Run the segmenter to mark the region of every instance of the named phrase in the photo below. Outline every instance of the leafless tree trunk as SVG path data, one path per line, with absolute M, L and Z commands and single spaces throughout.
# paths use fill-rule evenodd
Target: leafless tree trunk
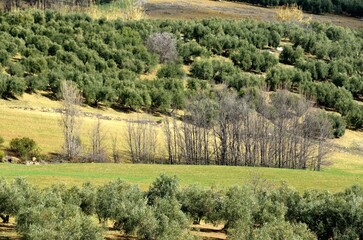
M 120 163 L 120 156 L 118 146 L 118 138 L 117 134 L 113 136 L 112 135 L 111 141 L 112 139 L 112 155 L 114 163 Z
M 328 152 L 327 146 L 326 142 L 327 138 L 331 137 L 332 130 L 332 126 L 330 122 L 327 118 L 326 115 L 320 112 L 312 112 L 307 115 L 305 123 L 305 129 L 307 137 L 312 141 L 313 141 L 316 147 L 315 152 L 316 156 L 313 156 L 312 159 L 311 167 L 313 170 L 320 171 L 322 163 L 324 158 Z
M 157 133 L 156 128 L 151 121 L 147 120 L 139 120 L 135 121 L 129 121 L 127 131 L 127 140 L 131 156 L 132 162 L 137 163 L 155 163 L 156 152 L 157 142 Z
M 103 132 L 101 122 L 99 118 L 98 117 L 97 122 L 92 131 L 91 137 L 92 149 L 90 156 L 91 160 L 98 162 L 106 162 L 107 160 L 107 153 L 104 140 L 105 140 L 105 136 Z
M 81 126 L 80 111 L 79 107 L 81 103 L 81 96 L 77 87 L 73 82 L 69 81 L 63 81 L 61 84 L 62 106 L 62 110 L 61 119 L 60 123 L 63 129 L 64 141 L 63 147 L 63 151 L 65 156 L 68 160 L 75 160 L 79 157 L 81 150 L 81 145 L 79 131 Z

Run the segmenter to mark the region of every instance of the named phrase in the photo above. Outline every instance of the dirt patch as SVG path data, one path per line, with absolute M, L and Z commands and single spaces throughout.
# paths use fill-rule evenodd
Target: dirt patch
M 0 223 L 0 240 L 20 240 L 21 238 L 16 232 L 15 228 L 15 224 L 9 223 L 11 224 L 8 224 Z
M 172 0 L 151 0 L 145 5 L 146 13 L 151 19 L 198 19 L 218 17 L 220 18 L 239 19 L 251 18 L 254 19 L 268 21 L 276 21 L 275 14 L 275 8 L 269 8 L 259 7 L 243 3 L 208 0 L 178 0 L 180 1 Z M 318 21 L 327 23 L 331 23 L 342 26 L 356 28 L 363 28 L 363 22 L 361 19 L 357 18 L 342 16 L 328 14 L 322 15 L 304 14 L 306 18 L 311 17 L 314 21 Z

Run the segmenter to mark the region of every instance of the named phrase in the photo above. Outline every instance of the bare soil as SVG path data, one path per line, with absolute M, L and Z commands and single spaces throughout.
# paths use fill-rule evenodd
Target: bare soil
M 15 224 L 13 223 L 6 224 L 2 223 L 0 223 L 0 240 L 19 240 L 21 239 L 19 235 L 16 232 L 15 228 Z
M 229 2 L 225 1 L 205 0 L 149 0 L 145 6 L 146 14 L 152 19 L 198 19 L 220 17 L 218 18 L 241 19 L 249 18 L 266 21 L 276 21 L 276 9 L 272 8 L 267 8 L 250 5 L 245 3 Z M 330 14 L 320 15 L 306 14 L 305 17 L 311 17 L 313 21 L 317 21 L 334 24 L 346 27 L 363 29 L 363 20 L 358 18 Z

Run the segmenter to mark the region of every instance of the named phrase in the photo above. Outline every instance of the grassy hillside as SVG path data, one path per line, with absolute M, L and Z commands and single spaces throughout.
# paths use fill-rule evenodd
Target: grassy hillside
M 146 13 L 148 18 L 157 19 L 200 19 L 213 17 L 237 19 L 250 18 L 260 20 L 274 21 L 276 18 L 276 9 L 272 8 L 263 8 L 244 3 L 238 2 L 217 1 L 209 0 L 149 0 L 145 7 Z M 346 27 L 363 28 L 363 22 L 358 18 L 327 14 L 321 15 L 317 15 L 305 13 L 303 17 L 311 18 L 315 21 L 324 22 Z
M 331 151 L 327 157 L 328 162 L 321 172 L 282 169 L 242 167 L 206 166 L 167 165 L 111 164 L 62 164 L 35 166 L 0 164 L 0 176 L 10 179 L 19 176 L 25 177 L 31 182 L 42 187 L 61 182 L 68 184 L 80 184 L 87 181 L 97 184 L 101 184 L 116 178 L 120 178 L 139 185 L 144 189 L 161 173 L 176 174 L 180 179 L 182 185 L 197 184 L 204 186 L 214 186 L 222 188 L 236 184 L 241 184 L 258 175 L 276 183 L 283 181 L 300 190 L 315 188 L 339 191 L 353 184 L 363 184 L 363 160 L 362 151 L 363 133 L 347 130 L 346 134 L 340 139 L 331 140 Z M 0 108 L 2 113 L 0 117 L 0 132 L 6 141 L 4 145 L 6 148 L 10 139 L 14 137 L 28 136 L 36 141 L 44 154 L 60 151 L 62 142 L 62 133 L 58 124 L 59 116 L 54 110 L 59 107 L 59 102 L 53 101 L 41 95 L 33 95 L 25 94 L 18 100 L 0 100 Z M 126 124 L 126 119 L 141 118 L 161 119 L 144 113 L 121 113 L 108 108 L 102 110 L 83 106 L 82 111 L 90 113 L 101 114 L 112 119 L 101 122 L 108 135 L 119 134 L 119 149 L 121 153 L 122 162 L 128 161 L 129 156 L 125 138 Z M 82 140 L 87 143 L 89 136 L 89 132 L 96 120 L 96 117 L 84 117 L 83 122 L 85 127 L 82 133 Z
M 61 107 L 60 102 L 51 100 L 39 94 L 25 94 L 16 100 L 0 100 L 0 108 L 2 113 L 0 117 L 0 135 L 4 137 L 5 145 L 8 146 L 9 141 L 13 138 L 27 136 L 34 139 L 38 144 L 42 153 L 47 154 L 61 151 L 62 141 L 62 130 L 59 122 L 60 118 L 60 114 L 55 111 Z M 90 137 L 92 129 L 96 123 L 97 115 L 102 117 L 101 124 L 106 137 L 107 146 L 111 144 L 111 138 L 118 135 L 120 151 L 123 152 L 127 151 L 124 135 L 127 125 L 127 120 L 138 119 L 148 119 L 156 121 L 161 117 L 155 117 L 149 114 L 141 113 L 129 113 L 119 112 L 111 108 L 97 109 L 85 106 L 80 109 L 86 116 L 82 118 L 82 127 L 81 140 L 88 147 L 90 143 Z M 127 159 L 126 155 L 123 160 Z

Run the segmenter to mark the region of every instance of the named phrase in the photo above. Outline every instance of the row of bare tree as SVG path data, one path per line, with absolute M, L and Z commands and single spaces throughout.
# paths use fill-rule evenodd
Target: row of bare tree
M 76 6 L 81 7 L 88 7 L 92 5 L 93 1 L 94 0 L 0 0 L 0 6 L 2 6 L 3 10 L 7 11 L 11 11 L 14 8 L 23 8 L 32 7 L 45 10 L 45 9 L 54 8 L 61 6 L 65 6 L 72 7 Z
M 225 89 L 216 92 L 214 97 L 199 94 L 190 101 L 185 110 L 183 121 L 179 121 L 175 118 L 165 118 L 163 125 L 164 136 L 158 137 L 158 127 L 153 121 L 143 120 L 129 121 L 125 136 L 126 136 L 132 162 L 137 163 L 157 163 L 207 165 L 212 164 L 242 166 L 255 166 L 320 170 L 326 151 L 326 139 L 331 137 L 332 126 L 326 114 L 318 110 L 312 108 L 311 104 L 302 97 L 285 91 L 257 96 L 240 98 L 235 92 Z M 64 156 L 70 160 L 77 159 L 80 155 L 81 147 L 79 135 L 80 123 L 80 113 L 79 106 L 81 102 L 79 91 L 72 82 L 64 81 L 61 86 L 63 98 L 63 112 L 61 120 L 64 136 Z M 92 147 L 87 158 L 93 161 L 102 162 L 108 159 L 105 144 L 105 137 L 99 119 L 91 134 Z M 113 138 L 113 161 L 119 161 L 119 156 L 117 148 L 117 138 Z M 167 150 L 167 160 L 156 161 L 163 147 Z
M 163 126 L 164 138 L 157 138 L 155 126 L 148 123 L 139 122 L 130 124 L 128 130 L 129 146 L 133 162 L 143 162 L 148 163 L 154 161 L 158 148 L 157 139 L 163 139 L 161 146 L 166 146 L 168 155 L 168 164 L 201 164 L 206 165 L 210 164 L 242 166 L 261 166 L 268 167 L 310 169 L 319 170 L 326 154 L 326 139 L 331 136 L 332 126 L 325 114 L 312 108 L 309 102 L 299 96 L 283 91 L 278 92 L 267 96 L 255 98 L 240 98 L 233 92 L 225 90 L 216 93 L 215 101 L 205 96 L 200 95 L 192 100 L 188 106 L 182 122 L 169 118 L 165 118 Z

